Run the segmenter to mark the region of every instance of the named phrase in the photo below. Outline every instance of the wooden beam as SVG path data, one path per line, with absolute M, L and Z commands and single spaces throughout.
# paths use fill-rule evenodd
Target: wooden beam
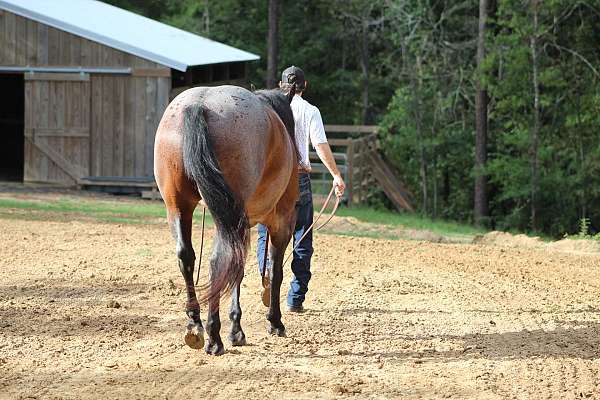
M 354 168 L 354 141 L 350 141 L 349 145 L 347 146 L 346 153 L 347 176 L 346 177 L 347 190 L 348 206 L 351 206 L 353 201 L 353 195 L 354 189 L 353 191 Z
M 368 134 L 377 132 L 378 128 L 377 126 L 369 125 L 325 125 L 324 127 L 326 132 L 352 133 Z
M 72 128 L 46 128 L 28 129 L 24 131 L 24 136 L 29 138 L 38 137 L 60 137 L 83 138 L 90 138 L 90 132 L 89 128 L 82 127 L 80 128 L 74 127 Z
M 34 73 L 29 72 L 24 74 L 24 79 L 30 81 L 90 81 L 90 76 L 86 73 L 48 73 L 44 72 Z
M 346 153 L 342 153 L 332 152 L 332 154 L 335 160 L 338 161 L 343 161 L 347 160 L 347 157 Z M 310 151 L 309 154 L 309 158 L 312 159 L 318 160 L 321 158 L 319 158 L 317 153 L 313 151 Z
M 154 181 L 142 182 L 131 180 L 127 180 L 111 179 L 108 176 L 107 179 L 91 179 L 81 178 L 77 180 L 79 185 L 92 186 L 105 186 L 124 187 L 147 188 L 153 189 L 157 187 L 157 185 Z M 100 177 L 93 177 L 96 178 L 102 178 Z
M 55 151 L 49 146 L 43 143 L 35 141 L 31 138 L 26 139 L 41 152 L 49 158 L 53 162 L 64 172 L 76 182 L 77 182 L 79 178 L 86 174 L 76 166 L 72 164 L 66 159 L 61 155 Z
M 164 68 L 135 68 L 131 70 L 131 75 L 137 77 L 171 77 L 171 70 Z
M 352 139 L 328 139 L 328 143 L 332 146 L 348 146 L 351 140 Z

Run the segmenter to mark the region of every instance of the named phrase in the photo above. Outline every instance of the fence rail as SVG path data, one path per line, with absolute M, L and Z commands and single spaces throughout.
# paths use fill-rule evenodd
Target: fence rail
M 379 146 L 376 126 L 361 126 L 325 125 L 325 131 L 333 136 L 328 141 L 332 149 L 334 158 L 345 181 L 347 187 L 344 198 L 348 205 L 365 203 L 374 192 L 372 188 L 377 187 L 383 190 L 385 194 L 395 205 L 398 210 L 412 210 L 410 203 L 412 195 L 403 186 L 392 169 L 379 152 Z M 317 197 L 326 193 L 330 190 L 331 178 L 326 167 L 322 163 L 315 152 L 311 152 L 310 157 L 312 169 L 311 180 Z M 344 133 L 346 137 L 338 137 Z
M 332 149 L 333 155 L 339 170 L 344 178 L 347 187 L 344 198 L 348 205 L 361 203 L 365 202 L 370 192 L 369 187 L 376 183 L 368 167 L 369 160 L 368 153 L 377 150 L 377 126 L 337 125 L 326 125 L 325 129 L 328 134 L 346 134 L 346 137 L 334 137 L 327 140 Z M 322 163 L 315 152 L 309 152 L 312 168 L 311 179 L 316 193 L 326 193 L 330 189 L 331 179 L 327 169 Z

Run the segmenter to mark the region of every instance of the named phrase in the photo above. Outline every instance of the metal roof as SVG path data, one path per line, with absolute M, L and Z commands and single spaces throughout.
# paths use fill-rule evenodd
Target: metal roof
M 190 66 L 203 65 L 230 62 L 258 60 L 259 56 L 173 27 L 145 17 L 96 0 L 0 0 L 0 8 L 19 15 L 62 30 L 181 71 L 185 71 Z

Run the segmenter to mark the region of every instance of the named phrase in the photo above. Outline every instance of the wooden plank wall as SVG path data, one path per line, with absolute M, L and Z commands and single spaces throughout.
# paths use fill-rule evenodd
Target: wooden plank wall
M 29 66 L 33 67 L 56 66 L 124 68 L 129 67 L 170 70 L 161 65 L 89 40 L 22 17 L 9 12 L 0 10 L 0 65 L 9 66 Z
M 158 77 L 126 77 L 106 75 L 92 75 L 92 92 L 91 163 L 91 176 L 140 177 L 153 176 L 153 156 L 154 136 L 162 114 L 168 103 L 168 95 L 170 88 L 170 79 Z
M 26 94 L 25 98 L 30 106 L 25 109 L 25 151 L 24 180 L 63 183 L 71 185 L 76 183 L 77 179 L 89 173 L 89 116 L 90 92 L 89 79 L 73 80 L 37 80 L 37 76 L 26 76 L 25 90 Z M 78 78 L 81 74 L 75 74 Z
M 162 114 L 168 103 L 171 87 L 170 68 L 28 19 L 0 10 L 0 65 L 7 66 L 123 68 L 132 68 L 143 73 L 139 76 L 126 76 L 91 74 L 91 103 L 89 108 L 91 125 L 89 163 L 91 176 L 103 176 L 138 177 L 153 175 L 153 149 L 155 132 Z M 32 94 L 36 96 L 50 96 L 48 92 Z

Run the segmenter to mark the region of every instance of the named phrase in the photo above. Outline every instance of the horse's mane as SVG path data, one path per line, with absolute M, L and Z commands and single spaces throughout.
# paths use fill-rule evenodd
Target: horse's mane
M 265 104 L 271 107 L 276 112 L 283 122 L 289 135 L 291 137 L 298 160 L 300 160 L 300 158 L 295 139 L 295 124 L 293 114 L 288 96 L 280 89 L 273 89 L 269 90 L 258 90 L 253 93 Z

